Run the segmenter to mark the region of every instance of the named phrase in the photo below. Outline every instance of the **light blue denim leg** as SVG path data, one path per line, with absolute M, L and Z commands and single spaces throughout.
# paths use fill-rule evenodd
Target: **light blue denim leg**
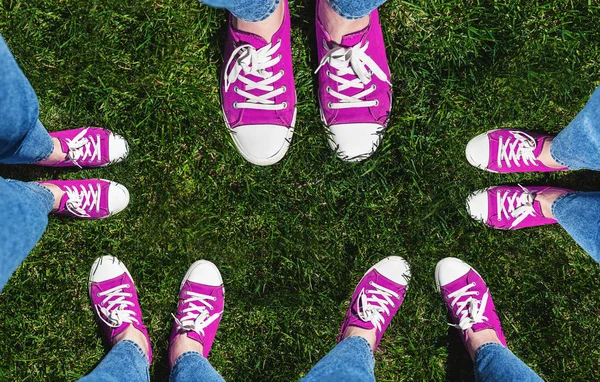
M 552 213 L 559 223 L 580 246 L 595 260 L 600 263 L 600 192 L 572 192 L 574 193 L 565 194 L 556 199 L 552 206 Z
M 481 346 L 477 351 L 475 355 L 474 366 L 475 382 L 542 382 L 543 380 L 530 368 L 526 365 L 507 348 L 497 343 L 488 343 Z
M 333 10 L 341 16 L 347 19 L 352 20 L 358 19 L 366 16 L 381 5 L 387 1 L 385 0 L 328 0 Z
M 0 38 L 0 163 L 9 164 L 24 164 L 33 163 L 47 158 L 53 152 L 53 143 L 49 135 L 38 119 L 38 103 L 37 98 L 30 84 L 18 66 L 1 35 Z
M 600 170 L 600 87 L 598 87 L 592 95 L 586 105 L 566 128 L 561 131 L 554 139 L 551 146 L 551 155 L 556 162 L 573 170 L 585 169 L 594 170 Z
M 201 3 L 217 8 L 225 8 L 238 18 L 250 22 L 256 22 L 261 21 L 269 17 L 277 8 L 281 0 L 201 0 Z
M 129 340 L 122 340 L 117 343 L 91 373 L 86 376 L 79 379 L 79 382 L 150 382 L 149 369 L 149 362 L 141 347 L 134 342 Z
M 48 214 L 52 209 L 54 201 L 54 196 L 48 189 L 34 182 L 29 183 L 7 180 L 0 177 L 0 292 L 14 271 L 23 261 L 41 237 L 47 226 Z
M 374 371 L 375 361 L 371 348 L 367 341 L 363 337 L 354 336 L 345 339 L 339 343 L 322 359 L 318 362 L 308 374 L 302 380 L 303 382 L 330 381 L 359 382 L 375 381 Z
M 170 382 L 223 382 L 224 380 L 212 366 L 207 359 L 198 352 L 190 351 L 191 352 L 186 352 L 179 356 L 175 362 L 170 374 Z

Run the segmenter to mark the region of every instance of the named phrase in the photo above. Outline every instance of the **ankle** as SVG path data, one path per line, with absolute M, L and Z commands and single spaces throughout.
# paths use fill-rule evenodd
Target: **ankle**
M 547 138 L 544 142 L 543 148 L 540 154 L 537 159 L 538 159 L 546 166 L 552 168 L 560 168 L 565 167 L 558 163 L 554 160 L 551 154 L 551 147 L 554 137 L 550 137 L 552 138 Z
M 282 24 L 284 19 L 284 10 L 283 1 L 281 1 L 275 11 L 268 17 L 264 20 L 257 22 L 251 22 L 233 17 L 232 18 L 233 27 L 238 30 L 251 33 L 260 36 L 268 43 L 270 43 L 274 34 L 278 31 Z
M 474 361 L 477 350 L 483 345 L 487 343 L 496 343 L 502 345 L 495 330 L 491 329 L 487 329 L 475 332 L 470 328 L 467 332 L 468 339 L 465 345 L 470 356 Z
M 123 340 L 129 340 L 135 343 L 140 346 L 140 347 L 147 356 L 149 352 L 147 339 L 143 333 L 137 329 L 131 324 L 128 328 L 113 338 L 112 345 L 114 345 Z
M 54 212 L 58 210 L 60 206 L 60 202 L 65 192 L 63 191 L 57 186 L 53 184 L 47 183 L 41 183 L 39 184 L 43 186 L 50 190 L 54 196 L 54 202 L 53 207 L 51 212 Z
M 183 333 L 178 336 L 172 343 L 169 350 L 169 357 L 170 365 L 174 365 L 175 361 L 183 354 L 187 352 L 193 351 L 203 355 L 203 346 L 199 342 L 188 337 L 187 334 Z
M 359 31 L 367 27 L 370 21 L 370 16 L 368 15 L 356 20 L 349 20 L 339 15 L 331 6 L 327 0 L 320 0 L 318 3 L 318 17 L 324 28 L 327 32 L 332 41 L 339 44 L 344 36 L 351 33 Z
M 48 164 L 54 164 L 62 161 L 66 159 L 67 157 L 67 153 L 65 153 L 62 149 L 61 143 L 58 139 L 53 137 L 52 139 L 53 145 L 53 150 L 49 157 L 42 161 L 37 162 L 39 163 Z
M 536 199 L 540 204 L 544 217 L 554 219 L 552 211 L 552 206 L 555 200 L 559 197 L 565 194 L 571 192 L 563 189 L 549 188 L 536 195 Z
M 365 329 L 354 326 L 348 326 L 345 331 L 343 338 L 345 339 L 349 337 L 358 336 L 364 338 L 370 345 L 371 349 L 375 349 L 376 339 L 376 329 Z

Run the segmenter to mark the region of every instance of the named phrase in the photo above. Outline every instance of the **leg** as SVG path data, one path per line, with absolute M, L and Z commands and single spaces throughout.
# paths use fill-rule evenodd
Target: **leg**
M 450 325 L 458 329 L 461 338 L 469 354 L 474 361 L 476 381 L 542 381 L 539 377 L 528 367 L 508 350 L 505 337 L 488 287 L 480 275 L 470 266 L 459 259 L 450 257 L 441 260 L 437 265 L 435 271 L 436 285 L 444 300 L 450 319 Z
M 171 371 L 170 378 L 171 382 L 189 382 L 193 381 L 212 382 L 222 382 L 224 380 L 216 370 L 212 366 L 208 360 L 198 352 L 192 351 L 188 351 L 179 356 L 175 362 Z
M 353 336 L 345 339 L 338 343 L 324 358 L 320 360 L 306 376 L 302 380 L 303 382 L 322 381 L 375 381 L 374 371 L 375 361 L 371 347 L 365 338 L 358 336 Z
M 407 289 L 410 276 L 409 264 L 402 257 L 391 256 L 377 263 L 366 272 L 356 287 L 338 338 L 339 344 L 327 355 L 307 374 L 304 381 L 375 381 L 374 372 L 375 361 L 372 353 L 378 346 L 383 335 L 391 320 L 398 311 L 403 301 Z
M 199 260 L 189 268 L 181 284 L 178 307 L 171 335 L 169 351 L 169 361 L 172 369 L 170 379 L 175 382 L 184 382 L 195 381 L 212 382 L 223 381 L 223 379 L 211 365 L 207 359 L 213 344 L 224 307 L 224 289 L 222 277 L 216 266 L 209 261 Z
M 586 105 L 566 128 L 560 132 L 552 142 L 550 150 L 552 158 L 558 163 L 571 169 L 581 169 L 600 170 L 600 87 L 595 90 Z
M 2 37 L 0 37 L 0 163 L 11 164 L 27 164 L 46 159 L 51 155 L 54 149 L 54 145 L 50 136 L 38 119 L 39 108 L 37 98 L 31 86 L 14 59 Z
M 42 235 L 47 225 L 48 215 L 52 209 L 55 201 L 53 194 L 46 188 L 36 183 L 28 183 L 6 180 L 0 177 L 0 259 L 0 292 L 14 271 L 21 263 L 33 248 Z
M 537 382 L 542 380 L 536 373 L 511 352 L 508 348 L 496 343 L 486 343 L 479 347 L 475 355 L 474 362 L 474 366 L 475 380 L 479 382 L 506 382 L 510 381 L 519 382 Z
M 369 15 L 373 11 L 387 1 L 385 0 L 370 0 L 366 1 L 348 0 L 328 0 L 328 5 L 340 16 L 348 20 L 357 20 Z
M 212 7 L 221 8 L 225 8 L 234 15 L 235 18 L 248 22 L 259 22 L 265 20 L 274 13 L 280 3 L 280 0 L 260 0 L 256 1 L 250 0 L 201 0 L 202 3 Z
M 134 382 L 138 381 L 143 382 L 150 381 L 148 358 L 139 345 L 132 341 L 128 340 L 124 340 L 117 343 L 91 373 L 78 380 L 81 382 L 110 382 L 129 381 Z
M 600 208 L 600 192 L 574 192 L 559 196 L 551 203 L 552 209 L 552 213 L 559 223 L 580 246 L 595 260 L 600 263 L 600 219 L 598 215 Z

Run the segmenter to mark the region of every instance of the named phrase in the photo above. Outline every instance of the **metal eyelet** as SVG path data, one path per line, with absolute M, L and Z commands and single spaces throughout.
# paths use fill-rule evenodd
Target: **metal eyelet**
M 282 58 L 282 54 L 278 54 L 278 58 L 281 59 Z
M 326 92 L 329 93 L 330 93 L 331 89 L 332 90 L 330 86 L 327 86 L 326 88 Z
M 281 43 L 282 39 L 281 41 L 281 38 L 278 38 L 277 43 Z
M 282 86 L 282 91 L 285 93 L 287 90 L 286 86 L 284 86 L 286 85 Z
M 479 295 L 480 294 L 479 291 L 476 291 L 476 295 Z
M 375 105 L 373 106 L 379 106 L 379 101 L 377 100 L 375 100 Z
M 327 105 L 330 110 L 332 108 L 332 104 L 330 101 Z
M 238 93 L 237 92 L 239 91 L 239 87 L 238 86 L 234 86 L 234 92 Z
M 284 75 L 285 73 L 283 69 L 282 68 L 279 72 L 279 74 Z
M 238 109 L 238 103 L 236 102 L 233 103 L 233 108 L 236 109 Z
M 286 109 L 288 106 L 287 102 L 284 102 L 282 103 L 283 109 Z
M 97 293 L 96 296 L 99 297 L 100 297 L 100 293 Z
M 375 84 L 374 83 L 371 87 L 372 90 L 376 90 L 376 88 L 377 88 Z
M 329 70 L 326 71 L 327 76 L 330 76 L 331 75 L 331 71 Z
M 127 288 L 130 288 L 131 287 L 130 284 L 125 284 L 126 289 Z

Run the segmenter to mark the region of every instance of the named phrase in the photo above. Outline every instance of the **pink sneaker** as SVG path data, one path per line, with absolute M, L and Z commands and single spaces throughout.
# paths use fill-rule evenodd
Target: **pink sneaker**
M 474 219 L 484 223 L 491 227 L 499 229 L 507 229 L 511 230 L 523 228 L 557 223 L 556 219 L 544 217 L 540 203 L 535 200 L 537 195 L 549 189 L 571 192 L 571 190 L 552 187 L 546 187 L 532 186 L 527 188 L 520 186 L 496 186 L 474 192 L 467 200 L 467 209 L 469 213 Z
M 403 301 L 407 288 L 410 276 L 409 264 L 403 258 L 396 256 L 390 256 L 380 261 L 368 270 L 358 284 L 355 290 L 338 338 L 338 342 L 344 339 L 344 334 L 349 325 L 365 329 L 376 329 L 376 343 L 373 352 L 377 348 L 384 333 Z
M 124 331 L 131 325 L 145 335 L 148 345 L 148 353 L 149 363 L 152 364 L 152 349 L 147 329 L 144 324 L 135 286 L 131 276 L 124 264 L 115 257 L 111 256 L 103 256 L 96 259 L 91 269 L 89 279 L 89 294 L 93 309 L 100 321 L 101 326 L 112 345 L 115 337 Z
M 537 159 L 542 151 L 544 143 L 547 139 L 552 139 L 553 136 L 519 130 L 503 129 L 486 132 L 472 139 L 468 144 L 466 148 L 466 157 L 470 164 L 474 166 L 491 172 L 502 173 L 531 172 L 551 172 L 569 170 L 565 167 L 561 168 L 553 168 L 545 166 L 542 162 Z
M 105 218 L 115 214 L 126 208 L 129 202 L 129 192 L 124 186 L 118 183 L 101 179 L 89 179 L 87 180 L 53 180 L 38 182 L 41 184 L 52 184 L 58 187 L 65 192 L 61 200 L 58 210 L 51 212 L 55 214 L 87 219 L 96 219 Z
M 128 156 L 129 149 L 127 141 L 121 136 L 105 129 L 89 127 L 48 133 L 51 137 L 59 139 L 63 151 L 67 153 L 67 158 L 63 161 L 53 164 L 47 164 L 38 161 L 37 165 L 56 167 L 67 167 L 71 166 L 84 167 L 100 167 L 123 161 L 122 160 Z
M 229 23 L 220 91 L 223 111 L 225 120 L 237 149 L 246 160 L 257 165 L 271 165 L 281 160 L 287 151 L 292 139 L 296 117 L 296 94 L 293 74 L 290 35 L 290 16 L 286 0 L 282 0 L 285 11 L 283 23 L 280 28 L 274 35 L 271 43 L 267 43 L 262 37 L 234 29 L 231 14 L 229 18 Z
M 377 9 L 370 14 L 370 25 L 363 30 L 343 37 L 341 44 L 334 43 L 316 15 L 316 33 L 318 57 L 320 64 L 317 69 L 319 84 L 319 97 L 321 117 L 327 127 L 330 147 L 336 151 L 339 158 L 346 161 L 359 161 L 367 158 L 373 154 L 380 144 L 383 132 L 387 125 L 390 113 L 392 97 L 390 75 L 383 37 Z
M 185 335 L 203 345 L 203 356 L 208 358 L 224 309 L 224 289 L 222 277 L 218 269 L 212 262 L 205 260 L 198 260 L 188 270 L 181 283 L 177 313 L 174 317 L 174 323 L 170 339 L 171 345 L 179 335 Z
M 437 288 L 442 295 L 449 314 L 450 321 L 449 325 L 457 328 L 464 343 L 468 340 L 467 330 L 471 329 L 476 332 L 486 329 L 494 329 L 501 343 L 506 347 L 506 341 L 489 289 L 482 278 L 471 266 L 456 258 L 448 257 L 438 262 L 435 271 L 435 276 Z

